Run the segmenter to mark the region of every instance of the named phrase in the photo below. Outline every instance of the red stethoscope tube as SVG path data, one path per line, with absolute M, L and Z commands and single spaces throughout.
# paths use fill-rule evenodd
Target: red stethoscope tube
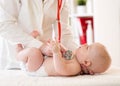
M 58 0 L 57 13 L 57 18 L 58 24 L 57 22 L 58 28 L 58 40 L 60 43 L 61 39 L 61 28 L 60 17 L 60 13 L 62 2 L 62 0 Z

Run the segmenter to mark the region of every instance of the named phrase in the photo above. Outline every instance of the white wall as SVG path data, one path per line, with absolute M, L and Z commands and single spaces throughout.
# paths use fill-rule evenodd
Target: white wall
M 95 41 L 103 43 L 107 48 L 112 58 L 112 63 L 113 65 L 117 65 L 120 66 L 120 0 L 94 0 L 94 14 L 95 30 Z

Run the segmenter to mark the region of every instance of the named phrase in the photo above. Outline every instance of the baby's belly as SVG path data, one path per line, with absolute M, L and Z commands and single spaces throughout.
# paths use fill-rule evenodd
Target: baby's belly
M 59 75 L 55 70 L 53 62 L 53 58 L 52 57 L 50 58 L 46 58 L 43 63 L 43 65 L 47 74 L 50 76 L 53 75 L 51 76 L 58 75 Z

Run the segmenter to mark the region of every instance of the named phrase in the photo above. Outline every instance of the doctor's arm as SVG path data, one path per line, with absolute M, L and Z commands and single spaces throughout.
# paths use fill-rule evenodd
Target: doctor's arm
M 12 43 L 15 44 L 21 43 L 22 44 L 26 47 L 34 47 L 39 48 L 42 44 L 43 43 L 35 39 L 27 33 L 23 31 L 23 27 L 22 27 L 18 24 L 18 20 L 20 8 L 19 4 L 18 6 L 19 0 L 15 1 L 17 0 L 0 0 L 0 36 Z
M 72 28 L 69 27 L 69 5 L 68 7 L 69 2 L 66 2 L 70 0 L 65 0 L 65 1 L 61 10 L 61 20 L 62 32 L 62 36 L 61 40 L 63 41 L 61 41 L 64 46 L 70 50 L 74 50 L 79 46 L 75 43 L 72 32 L 71 31 Z

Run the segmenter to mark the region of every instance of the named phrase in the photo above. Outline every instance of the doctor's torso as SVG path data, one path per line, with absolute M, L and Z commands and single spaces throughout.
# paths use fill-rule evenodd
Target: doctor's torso
M 18 23 L 22 28 L 23 26 L 23 29 L 24 31 L 29 33 L 35 29 L 39 31 L 41 34 L 41 36 L 49 39 L 51 37 L 52 29 L 51 31 L 52 27 L 52 24 L 56 21 L 57 15 L 57 0 L 46 0 L 43 2 L 39 0 L 22 0 L 19 6 L 20 6 L 19 9 Z

